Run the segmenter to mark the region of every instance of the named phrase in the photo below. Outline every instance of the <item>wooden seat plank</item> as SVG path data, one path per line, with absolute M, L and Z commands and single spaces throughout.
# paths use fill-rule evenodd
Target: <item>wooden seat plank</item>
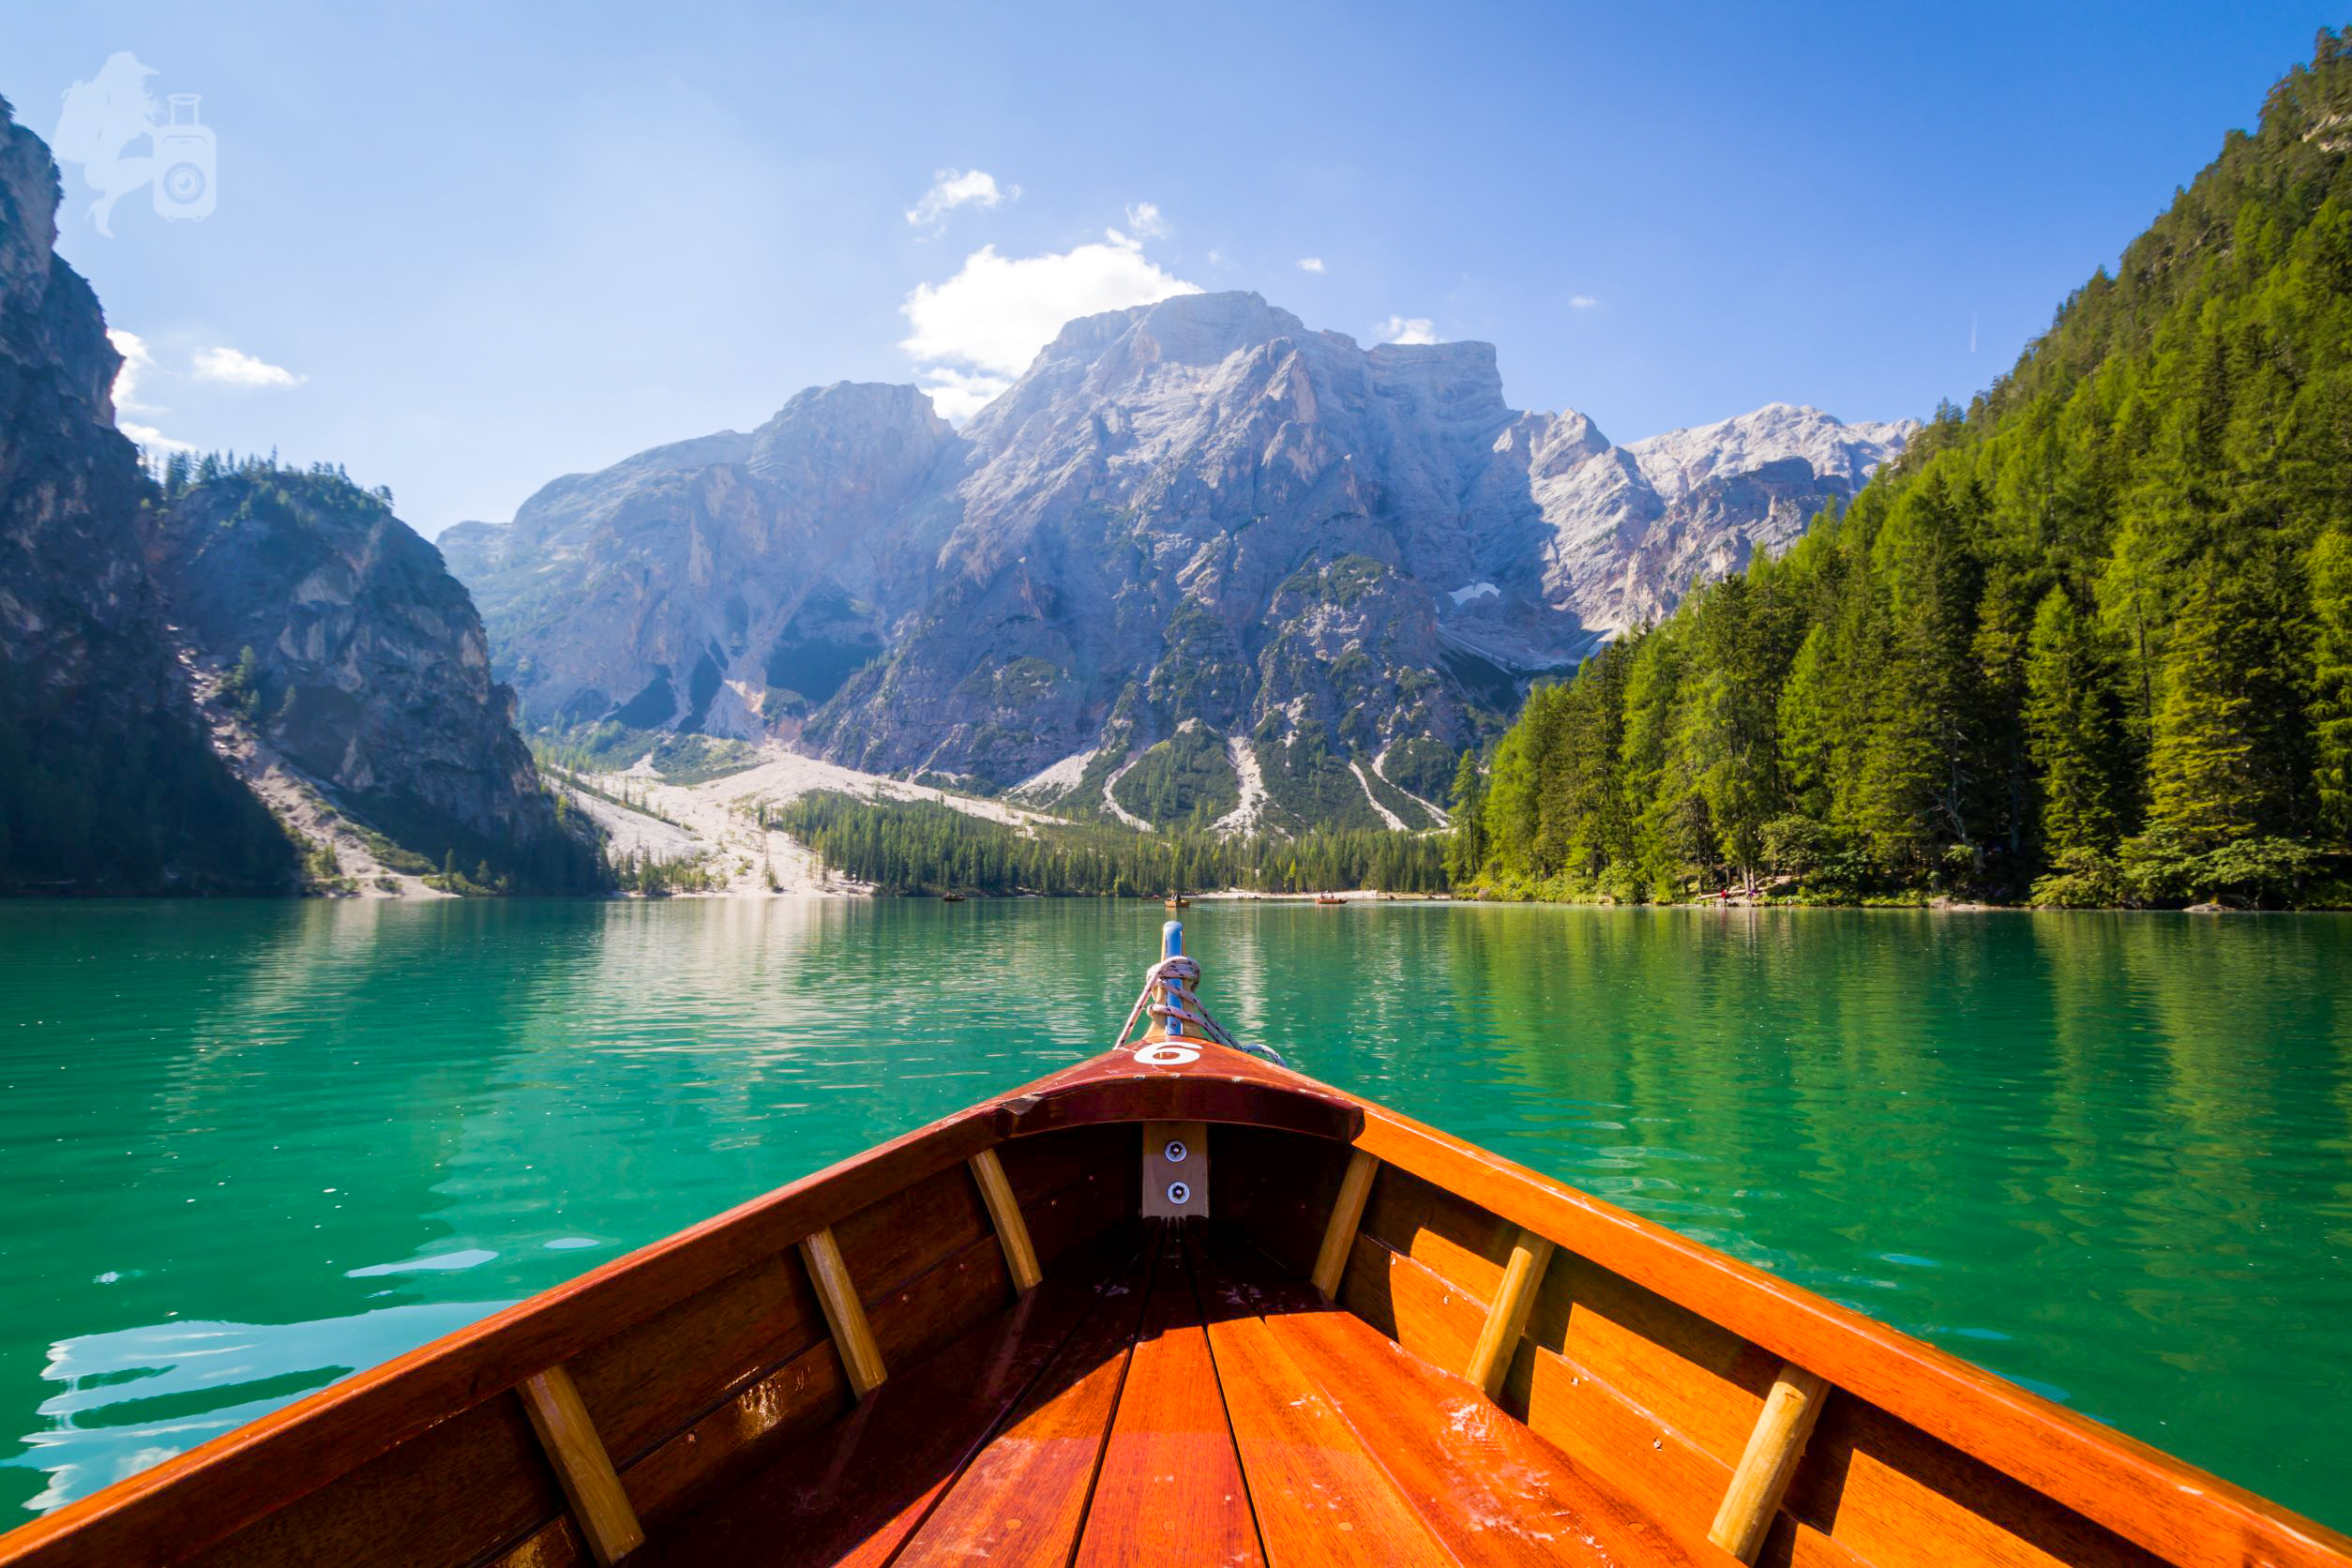
M 1156 1228 L 1138 1262 L 1106 1295 L 1022 1397 L 1002 1427 L 971 1457 L 904 1545 L 898 1560 L 909 1563 L 985 1560 L 992 1565 L 1068 1564 L 1076 1545 L 1143 1314 L 1158 1240 Z
M 642 1545 L 645 1534 L 569 1373 L 559 1364 L 525 1381 L 519 1390 L 527 1414 L 565 1492 L 574 1519 L 597 1565 L 607 1568 Z
M 719 1502 L 704 1508 L 677 1532 L 656 1538 L 630 1560 L 634 1564 L 763 1564 L 785 1568 L 890 1561 L 1004 1417 L 1038 1379 L 1081 1323 L 1105 1304 L 1105 1292 L 1130 1276 L 1138 1244 L 1131 1234 L 1075 1259 L 997 1318 L 885 1382 L 852 1412 L 794 1444 Z M 1108 1307 L 1118 1312 L 1125 1297 L 1110 1297 Z
M 1254 1565 L 1265 1562 L 1184 1245 L 1163 1244 L 1141 1334 L 1135 1346 L 1076 1558 L 1078 1568 L 1139 1563 Z
M 1582 1472 L 1562 1454 L 1495 1406 L 1469 1378 L 1422 1360 L 1350 1312 L 1326 1305 L 1309 1287 L 1281 1278 L 1239 1248 L 1220 1248 L 1217 1265 L 1258 1302 L 1271 1334 L 1350 1426 L 1434 1535 L 1466 1566 L 1531 1562 L 1735 1566 L 1727 1554 L 1670 1531 L 1631 1502 Z
M 1206 1259 L 1198 1237 L 1186 1237 L 1200 1282 L 1207 1332 L 1266 1559 L 1275 1568 L 1379 1561 L 1394 1564 L 1453 1564 L 1456 1560 L 1424 1527 L 1417 1513 L 1318 1384 L 1291 1359 L 1259 1312 L 1262 1298 Z

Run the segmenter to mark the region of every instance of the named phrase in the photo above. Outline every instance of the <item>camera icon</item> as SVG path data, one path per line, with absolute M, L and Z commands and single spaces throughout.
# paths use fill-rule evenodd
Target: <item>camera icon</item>
M 170 123 L 152 129 L 155 176 L 151 193 L 154 210 L 166 220 L 202 219 L 212 214 L 216 205 L 217 162 L 214 130 L 199 122 L 200 94 L 170 94 Z

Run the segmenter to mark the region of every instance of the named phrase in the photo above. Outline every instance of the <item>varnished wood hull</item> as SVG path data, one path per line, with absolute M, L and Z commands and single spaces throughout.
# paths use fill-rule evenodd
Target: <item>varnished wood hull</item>
M 1802 1563 L 2352 1564 L 2351 1542 L 1921 1343 L 1411 1120 L 1234 1052 L 1182 1041 L 1109 1054 L 910 1134 L 307 1399 L 0 1538 L 0 1563 L 472 1563 L 919 1561 L 985 1552 L 992 1561 L 1639 1560 Z

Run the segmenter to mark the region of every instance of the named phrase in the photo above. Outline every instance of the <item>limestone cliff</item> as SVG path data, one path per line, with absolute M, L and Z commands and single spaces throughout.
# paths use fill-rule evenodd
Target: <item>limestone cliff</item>
M 329 469 L 297 472 L 252 461 L 177 490 L 158 510 L 147 550 L 174 635 L 207 670 L 233 671 L 244 717 L 275 752 L 324 789 L 340 810 L 437 866 L 451 854 L 469 874 L 482 862 L 517 885 L 551 890 L 591 884 L 594 857 L 562 830 L 513 721 L 513 693 L 491 679 L 487 644 L 473 603 L 433 548 L 394 515 L 387 502 Z
M 293 886 L 294 849 L 207 748 L 164 627 L 141 543 L 149 488 L 132 444 L 114 430 L 111 389 L 119 363 L 90 286 L 54 254 L 58 177 L 46 147 L 0 104 L 0 891 L 89 892 L 279 890 Z
M 299 777 L 280 780 L 365 820 L 376 833 L 437 864 L 453 851 L 468 872 L 486 862 L 513 886 L 594 886 L 599 876 L 593 849 L 560 831 L 512 720 L 512 696 L 492 681 L 479 618 L 434 550 L 338 473 L 290 474 L 268 463 L 176 460 L 160 489 L 114 424 L 112 386 L 120 365 L 93 291 L 54 251 L 58 179 L 47 148 L 0 106 L 0 892 L 293 892 L 300 883 L 297 811 L 279 819 L 240 779 L 260 780 L 236 731 L 254 731 Z M 197 704 L 249 646 L 256 656 L 237 684 L 233 722 Z

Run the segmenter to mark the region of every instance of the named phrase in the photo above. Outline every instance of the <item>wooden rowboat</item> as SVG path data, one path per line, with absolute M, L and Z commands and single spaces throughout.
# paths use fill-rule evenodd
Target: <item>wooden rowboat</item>
M 0 1563 L 645 1564 L 1003 1561 L 1069 1563 L 1790 1563 L 1842 1568 L 1953 1564 L 2346 1565 L 2352 1541 L 1859 1315 L 1395 1112 L 1204 1038 L 1199 1004 L 1164 963 L 1163 1032 L 998 1096 L 655 1244 L 0 1537 Z

